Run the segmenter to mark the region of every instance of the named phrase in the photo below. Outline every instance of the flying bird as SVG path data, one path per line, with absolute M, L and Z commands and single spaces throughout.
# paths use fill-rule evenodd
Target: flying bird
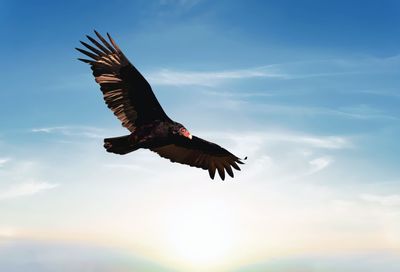
M 161 106 L 153 92 L 151 86 L 141 74 L 129 61 L 109 34 L 107 32 L 108 41 L 94 30 L 98 40 L 86 35 L 91 44 L 81 41 L 79 42 L 90 51 L 77 48 L 76 49 L 91 59 L 77 59 L 90 65 L 96 81 L 100 86 L 106 104 L 118 119 L 122 122 L 122 126 L 130 131 L 130 135 L 104 139 L 104 146 L 107 151 L 118 154 L 126 154 L 141 148 L 148 149 L 171 161 L 208 170 L 210 176 L 213 180 L 217 170 L 221 179 L 225 179 L 225 171 L 232 177 L 234 176 L 232 168 L 240 170 L 238 164 L 243 164 L 242 160 L 217 144 L 202 139 L 193 135 L 181 124 L 170 119 Z

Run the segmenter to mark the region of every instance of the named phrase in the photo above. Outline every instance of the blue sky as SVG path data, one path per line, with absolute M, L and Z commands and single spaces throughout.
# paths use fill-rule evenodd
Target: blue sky
M 146 271 L 258 271 L 288 272 L 298 268 L 307 271 L 398 271 L 400 260 L 400 176 L 398 165 L 400 126 L 400 76 L 400 3 L 396 1 L 248 1 L 161 0 L 157 1 L 86 1 L 82 3 L 75 1 L 0 1 L 0 29 L 2 33 L 2 105 L 0 112 L 0 270 L 23 271 L 16 252 L 23 252 L 27 265 L 36 271 L 49 271 L 70 264 L 74 270 L 102 266 L 105 271 L 140 269 Z M 168 115 L 186 126 L 193 134 L 217 142 L 241 157 L 248 156 L 248 162 L 232 181 L 211 182 L 204 171 L 170 163 L 147 151 L 141 150 L 123 157 L 105 153 L 102 147 L 102 138 L 127 134 L 106 106 L 89 68 L 75 59 L 80 55 L 74 49 L 94 28 L 102 33 L 110 32 L 130 60 L 147 78 Z

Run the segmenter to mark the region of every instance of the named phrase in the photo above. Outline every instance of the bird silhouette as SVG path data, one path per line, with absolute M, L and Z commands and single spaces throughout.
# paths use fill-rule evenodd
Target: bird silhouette
M 77 48 L 76 49 L 91 59 L 77 58 L 83 62 L 88 63 L 91 67 L 95 80 L 99 84 L 106 104 L 118 119 L 122 122 L 122 126 L 130 131 L 130 135 L 104 139 L 104 146 L 108 152 L 119 154 L 126 154 L 141 148 L 150 150 L 171 161 L 208 170 L 210 176 L 213 180 L 217 170 L 221 179 L 225 180 L 225 171 L 232 177 L 234 176 L 232 168 L 240 170 L 238 164 L 243 164 L 242 160 L 217 144 L 202 139 L 193 135 L 181 124 L 170 119 L 161 106 L 153 92 L 149 83 L 129 61 L 109 34 L 107 32 L 108 41 L 95 30 L 98 40 L 87 36 L 92 45 L 82 41 L 80 43 L 90 51 Z

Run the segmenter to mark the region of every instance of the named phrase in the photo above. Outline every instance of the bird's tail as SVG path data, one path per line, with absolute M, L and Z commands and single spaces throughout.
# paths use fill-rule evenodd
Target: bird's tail
M 138 149 L 130 140 L 130 134 L 125 136 L 116 137 L 112 138 L 108 138 L 104 139 L 104 147 L 107 151 L 108 152 L 119 154 L 121 155 L 126 154 L 135 150 Z

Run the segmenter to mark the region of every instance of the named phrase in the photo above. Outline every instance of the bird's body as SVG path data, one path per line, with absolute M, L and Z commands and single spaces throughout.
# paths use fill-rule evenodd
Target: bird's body
M 147 124 L 142 125 L 138 127 L 129 135 L 113 138 L 106 138 L 104 141 L 104 146 L 108 152 L 111 152 L 121 154 L 125 154 L 137 149 L 142 148 L 150 149 L 153 148 L 157 148 L 165 145 L 172 144 L 176 140 L 177 134 L 173 132 L 180 130 L 178 129 L 184 127 L 180 124 L 175 122 L 155 121 L 155 122 Z M 125 138 L 126 136 L 126 141 L 121 141 L 121 138 Z M 119 152 L 116 150 L 122 150 Z
M 134 66 L 127 59 L 111 37 L 107 33 L 110 43 L 95 31 L 101 43 L 91 37 L 87 36 L 94 46 L 81 42 L 90 52 L 78 48 L 76 49 L 92 59 L 78 59 L 91 65 L 96 82 L 100 84 L 100 88 L 103 93 L 103 97 L 107 105 L 130 132 L 130 134 L 125 136 L 104 139 L 104 146 L 108 152 L 119 154 L 126 154 L 140 148 L 149 149 L 172 161 L 208 170 L 212 180 L 217 170 L 221 178 L 225 179 L 225 171 L 233 178 L 232 167 L 240 171 L 238 164 L 244 164 L 239 158 L 220 146 L 192 135 L 183 125 L 170 119 L 164 111 L 155 96 L 150 85 Z

